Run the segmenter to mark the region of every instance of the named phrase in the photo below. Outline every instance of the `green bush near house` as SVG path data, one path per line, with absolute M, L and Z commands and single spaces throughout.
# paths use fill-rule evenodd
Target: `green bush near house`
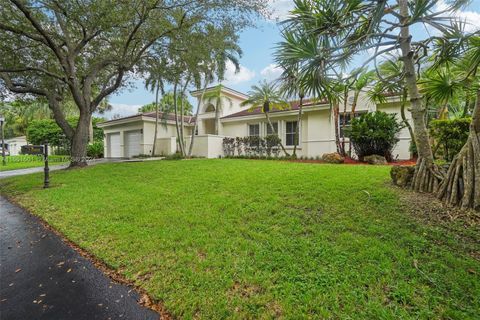
M 453 159 L 453 158 L 461 149 L 468 139 L 469 131 L 469 127 L 471 122 L 471 118 L 467 117 L 466 118 L 448 119 L 441 120 L 437 119 L 430 122 L 430 136 L 434 139 L 436 148 L 436 155 L 441 158 L 449 162 Z
M 379 111 L 373 112 L 365 113 L 351 120 L 351 128 L 346 128 L 346 134 L 352 143 L 354 150 L 360 161 L 363 161 L 364 156 L 375 155 L 384 156 L 388 161 L 392 161 L 392 151 L 399 140 L 398 135 L 403 126 L 402 124 L 397 121 L 395 114 L 390 114 Z
M 104 154 L 104 145 L 103 141 L 96 141 L 93 143 L 88 145 L 87 148 L 87 155 L 88 157 L 97 158 L 103 158 Z

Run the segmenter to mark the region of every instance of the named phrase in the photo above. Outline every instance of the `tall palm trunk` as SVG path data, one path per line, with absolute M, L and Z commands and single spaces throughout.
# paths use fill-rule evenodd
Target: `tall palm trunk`
M 159 118 L 159 108 L 158 104 L 159 92 L 159 88 L 160 86 L 158 82 L 157 84 L 155 96 L 155 125 L 153 143 L 151 155 L 152 157 L 155 156 L 156 148 L 156 143 L 158 130 Z
M 425 120 L 425 115 L 426 111 L 422 102 L 423 100 L 418 90 L 417 81 L 414 63 L 414 54 L 411 48 L 411 37 L 408 24 L 409 17 L 408 6 L 408 0 L 398 0 L 401 18 L 400 22 L 402 26 L 400 30 L 400 46 L 405 74 L 405 81 L 410 97 L 416 145 L 418 152 L 418 158 L 412 183 L 412 189 L 416 191 L 432 192 L 437 188 L 438 184 L 442 177 L 435 165 Z
M 476 102 L 472 116 L 472 120 L 470 127 L 469 135 L 466 143 L 458 154 L 453 159 L 445 178 L 441 183 L 437 191 L 437 197 L 447 203 L 454 205 L 459 205 L 463 208 L 471 208 L 480 211 L 480 90 L 477 90 Z
M 294 144 L 294 147 L 292 155 L 295 159 L 296 158 L 296 154 L 297 146 L 299 143 L 300 125 L 302 118 L 303 100 L 304 96 L 305 95 L 301 94 L 299 96 L 299 109 L 297 119 L 296 135 L 297 143 Z
M 203 90 L 200 98 L 197 104 L 197 109 L 195 115 L 195 122 L 194 127 L 192 133 L 189 149 L 188 153 L 188 157 L 191 157 L 192 155 L 193 148 L 194 144 L 195 134 L 197 130 L 198 126 L 198 117 L 200 108 L 203 102 L 204 97 L 206 90 L 208 86 L 208 82 L 205 78 L 205 82 Z
M 337 152 L 343 156 L 344 154 L 344 150 L 342 150 L 341 146 L 339 130 L 339 104 L 340 103 L 336 102 L 335 103 L 333 106 L 334 127 L 335 129 L 335 139 Z
M 271 131 L 278 136 L 278 134 L 275 130 L 273 124 L 271 122 L 269 115 L 269 111 L 267 111 L 265 110 L 264 114 L 265 114 L 267 122 L 270 127 Z M 290 155 L 287 151 L 280 139 L 280 146 L 285 155 L 285 156 L 289 157 Z M 297 122 L 297 126 L 298 128 L 298 124 Z
M 183 140 L 181 136 L 178 115 L 178 109 L 177 96 L 178 82 L 175 82 L 174 85 L 173 92 L 174 106 L 174 110 L 176 129 L 177 135 L 179 147 L 180 147 L 180 152 L 183 156 L 185 155 L 184 148 Z
M 343 120 L 342 125 L 341 140 L 341 144 L 342 156 L 346 156 L 345 142 L 345 138 L 346 118 L 347 113 L 348 93 L 348 88 L 349 87 L 345 88 L 343 100 Z
M 360 90 L 356 90 L 354 93 L 351 110 L 350 115 L 350 121 L 352 121 L 355 117 L 356 108 L 358 103 L 359 93 L 360 95 Z M 352 143 L 349 139 L 349 147 L 348 154 L 350 158 L 352 155 Z

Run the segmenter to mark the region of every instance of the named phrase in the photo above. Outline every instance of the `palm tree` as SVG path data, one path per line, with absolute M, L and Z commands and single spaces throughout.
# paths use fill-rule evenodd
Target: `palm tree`
M 427 25 L 442 32 L 452 29 L 452 19 L 446 18 L 446 13 L 462 6 L 466 2 L 461 0 L 449 2 L 445 11 L 434 12 L 435 0 L 413 1 L 403 0 L 379 2 L 375 0 L 354 1 L 330 0 L 313 0 L 309 1 L 295 0 L 295 6 L 286 22 L 287 28 L 316 39 L 317 46 L 311 41 L 301 44 L 292 52 L 301 66 L 302 73 L 305 78 L 311 78 L 320 82 L 348 67 L 357 54 L 369 50 L 370 54 L 362 63 L 361 67 L 368 65 L 381 55 L 397 50 L 401 52 L 405 82 L 410 102 L 418 156 L 417 164 L 413 179 L 412 188 L 417 191 L 433 192 L 443 177 L 435 163 L 426 124 L 424 103 L 417 82 L 417 65 L 424 56 L 425 43 L 433 42 L 437 35 L 420 41 L 412 40 L 410 29 L 416 25 Z
M 420 92 L 422 93 L 427 101 L 440 105 L 440 109 L 438 115 L 439 120 L 448 118 L 448 107 L 450 102 L 462 89 L 460 82 L 455 81 L 455 75 L 454 70 L 447 66 L 443 67 L 444 68 L 430 69 L 426 70 L 419 81 Z
M 219 84 L 212 89 L 207 92 L 205 92 L 203 96 L 203 100 L 208 104 L 214 105 L 215 111 L 215 134 L 218 135 L 219 133 L 219 127 L 220 115 L 221 111 L 226 107 L 225 102 L 231 107 L 233 105 L 233 101 L 228 97 L 223 94 L 223 85 Z
M 480 211 L 480 86 L 477 82 L 476 89 L 476 103 L 472 113 L 472 120 L 467 141 L 459 153 L 455 156 L 450 165 L 446 176 L 441 183 L 437 191 L 437 197 L 447 203 L 454 205 L 459 205 L 463 208 L 472 208 Z M 464 79 L 474 77 L 478 74 L 480 63 L 480 36 L 474 34 L 467 37 L 461 37 L 459 42 L 457 37 L 452 39 L 445 37 L 439 45 L 436 54 L 438 59 L 436 64 L 432 69 L 441 68 L 450 61 L 454 63 L 465 67 Z
M 405 80 L 403 76 L 403 65 L 397 57 L 390 55 L 388 60 L 380 64 L 377 68 L 372 80 L 374 85 L 367 93 L 371 101 L 375 103 L 387 103 L 387 94 L 399 94 L 401 106 L 400 111 L 400 115 L 403 123 L 408 129 L 412 143 L 415 141 L 415 136 L 411 125 L 406 116 L 405 110 L 407 104 L 408 92 L 405 85 Z
M 202 93 L 198 101 L 195 119 L 198 119 L 199 112 L 207 93 L 207 87 L 216 77 L 220 83 L 224 80 L 227 63 L 232 63 L 235 69 L 235 73 L 240 72 L 240 65 L 239 58 L 242 54 L 242 50 L 237 43 L 238 37 L 229 26 L 216 31 L 213 27 L 208 27 L 205 39 L 208 44 L 207 49 L 207 53 L 201 57 L 201 61 L 196 66 L 196 70 L 193 74 L 194 82 L 198 90 L 201 90 L 203 80 L 203 86 Z M 198 127 L 198 121 L 195 121 L 188 154 L 189 158 L 192 153 L 196 131 Z M 216 117 L 215 121 L 216 131 L 218 135 L 219 121 L 220 108 L 215 107 Z M 218 97 L 215 103 L 219 102 L 222 103 L 222 99 Z
M 261 108 L 261 110 L 265 115 L 268 124 L 271 130 L 274 134 L 278 135 L 270 119 L 269 114 L 272 109 L 283 110 L 288 108 L 291 106 L 283 98 L 273 83 L 268 83 L 264 81 L 257 85 L 252 86 L 252 90 L 248 92 L 249 98 L 241 103 L 242 107 L 243 106 L 251 105 L 250 111 L 256 108 Z M 286 150 L 282 142 L 279 143 L 283 151 L 286 156 L 290 156 Z M 295 144 L 299 143 L 298 142 L 298 135 L 296 135 L 295 140 Z M 297 123 L 297 127 L 301 124 Z
M 155 91 L 155 124 L 151 155 L 152 157 L 155 156 L 156 150 L 156 143 L 158 131 L 159 119 L 159 93 L 164 94 L 164 80 L 165 60 L 161 58 L 159 59 L 155 57 L 150 57 L 148 60 L 147 67 L 146 72 L 147 70 L 148 76 L 145 82 L 145 87 L 151 91 L 151 92 Z
M 297 123 L 300 124 L 302 119 L 303 109 L 303 102 L 306 95 L 306 87 L 302 82 L 300 76 L 299 64 L 292 60 L 289 54 L 291 48 L 293 48 L 297 45 L 298 37 L 287 29 L 282 32 L 283 41 L 278 44 L 275 53 L 275 59 L 277 63 L 283 70 L 278 82 L 280 83 L 280 92 L 286 96 L 295 99 L 298 97 L 298 110 Z M 292 157 L 296 158 L 297 143 L 295 144 L 293 150 Z M 299 137 L 299 125 L 296 126 L 296 136 Z

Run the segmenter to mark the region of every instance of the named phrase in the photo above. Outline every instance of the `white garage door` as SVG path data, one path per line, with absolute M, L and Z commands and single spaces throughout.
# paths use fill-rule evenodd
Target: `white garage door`
M 109 152 L 108 156 L 112 158 L 117 158 L 121 157 L 120 146 L 120 133 L 110 133 L 112 134 L 108 134 L 108 138 Z
M 124 133 L 125 145 L 125 153 L 126 157 L 129 157 L 136 156 L 142 153 L 141 146 L 141 141 L 142 135 L 140 130 L 135 130 L 137 131 L 129 131 Z

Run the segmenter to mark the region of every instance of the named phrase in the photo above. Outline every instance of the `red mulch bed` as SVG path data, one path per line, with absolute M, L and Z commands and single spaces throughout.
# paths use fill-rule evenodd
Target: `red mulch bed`
M 408 160 L 400 160 L 388 163 L 387 165 L 403 165 L 412 166 L 416 164 L 416 159 L 412 159 Z M 358 160 L 346 157 L 344 163 L 344 164 L 353 165 L 365 165 L 368 163 L 358 161 Z M 320 160 L 307 160 L 298 159 L 294 160 L 287 160 L 291 162 L 310 163 L 314 163 L 321 164 L 325 163 L 324 161 Z

